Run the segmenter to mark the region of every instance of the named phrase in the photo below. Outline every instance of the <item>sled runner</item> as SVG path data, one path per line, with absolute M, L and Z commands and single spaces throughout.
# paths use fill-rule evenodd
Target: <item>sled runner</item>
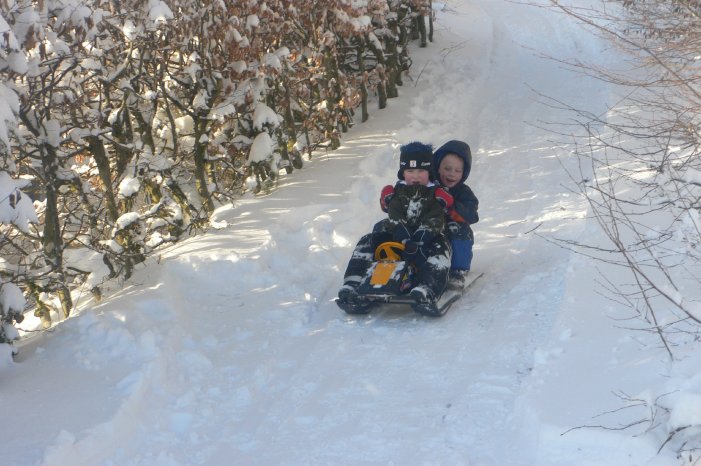
M 356 295 L 350 300 L 336 300 L 337 305 L 348 314 L 368 314 L 374 305 L 383 304 L 400 304 L 409 305 L 419 314 L 432 317 L 439 317 L 445 314 L 453 303 L 461 297 L 467 288 L 484 274 L 476 274 L 469 277 L 462 289 L 446 289 L 435 303 L 425 303 L 414 300 L 409 294 L 412 288 L 412 278 L 414 273 L 411 264 L 401 259 L 401 253 L 404 249 L 404 245 L 396 242 L 386 242 L 379 245 L 375 251 L 373 263 L 356 289 Z

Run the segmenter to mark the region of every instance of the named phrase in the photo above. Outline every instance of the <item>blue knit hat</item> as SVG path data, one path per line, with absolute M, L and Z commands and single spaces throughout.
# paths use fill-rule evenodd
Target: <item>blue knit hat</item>
M 431 165 L 433 157 L 433 149 L 432 145 L 424 144 L 420 142 L 412 142 L 400 147 L 400 167 L 398 173 L 398 178 L 403 181 L 404 177 L 404 169 L 421 169 L 428 170 L 429 172 L 430 179 L 433 180 L 433 173 L 431 169 Z

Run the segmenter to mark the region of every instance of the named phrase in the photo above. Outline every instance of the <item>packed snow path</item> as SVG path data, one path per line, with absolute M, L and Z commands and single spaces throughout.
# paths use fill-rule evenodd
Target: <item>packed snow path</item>
M 438 14 L 436 41 L 412 53 L 414 65 L 399 98 L 345 135 L 342 149 L 319 155 L 265 198 L 247 197 L 218 212 L 218 220 L 229 225 L 172 247 L 153 260 L 113 296 L 22 346 L 19 365 L 7 373 L 1 391 L 9 418 L 25 419 L 3 435 L 0 456 L 12 465 L 280 465 L 331 464 L 560 465 L 588 450 L 591 461 L 608 441 L 615 452 L 622 439 L 593 441 L 573 448 L 558 435 L 573 424 L 560 425 L 557 414 L 574 400 L 549 401 L 556 390 L 539 389 L 548 373 L 538 368 L 558 354 L 557 341 L 571 338 L 571 331 L 554 328 L 563 315 L 578 259 L 570 251 L 551 245 L 540 236 L 576 239 L 587 230 L 585 205 L 567 189 L 562 165 L 574 167 L 567 148 L 551 142 L 553 136 L 538 126 L 566 117 L 539 103 L 533 89 L 599 113 L 605 109 L 606 91 L 601 84 L 573 75 L 539 53 L 560 57 L 597 56 L 599 45 L 561 16 L 545 9 L 494 0 L 449 2 Z M 413 140 L 441 144 L 449 139 L 464 139 L 474 150 L 474 164 L 469 183 L 480 200 L 481 221 L 477 224 L 474 269 L 486 274 L 442 319 L 421 318 L 409 311 L 390 309 L 360 317 L 345 316 L 333 302 L 353 245 L 382 216 L 377 202 L 380 188 L 396 179 L 398 145 Z

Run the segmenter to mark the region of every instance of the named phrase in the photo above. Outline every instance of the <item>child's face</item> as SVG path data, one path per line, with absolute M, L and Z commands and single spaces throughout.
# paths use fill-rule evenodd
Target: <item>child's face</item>
M 404 169 L 404 180 L 407 185 L 426 185 L 430 182 L 429 171 L 424 169 Z
M 441 184 L 449 188 L 456 186 L 461 181 L 464 168 L 464 161 L 458 156 L 454 154 L 447 154 L 442 159 L 438 170 L 438 174 Z

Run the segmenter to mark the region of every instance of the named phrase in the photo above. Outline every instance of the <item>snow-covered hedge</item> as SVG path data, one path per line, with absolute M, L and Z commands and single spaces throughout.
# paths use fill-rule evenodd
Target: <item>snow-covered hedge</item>
M 397 94 L 403 73 L 410 64 L 406 45 L 415 37 L 425 46 L 432 2 L 426 0 L 311 1 L 255 0 L 251 1 L 127 0 L 115 3 L 78 0 L 9 0 L 0 15 L 0 173 L 2 177 L 0 254 L 6 261 L 2 279 L 20 286 L 35 311 L 49 326 L 52 311 L 60 308 L 66 317 L 73 306 L 72 293 L 76 286 L 86 285 L 99 297 L 100 280 L 116 276 L 129 277 L 134 266 L 162 243 L 176 241 L 184 234 L 206 226 L 215 206 L 248 189 L 252 166 L 272 179 L 294 156 L 299 168 L 299 152 L 310 154 L 319 143 L 337 147 L 341 135 L 353 122 L 356 108 L 367 118 L 368 101 L 377 94 L 380 107 Z M 87 250 L 100 260 L 76 261 Z

